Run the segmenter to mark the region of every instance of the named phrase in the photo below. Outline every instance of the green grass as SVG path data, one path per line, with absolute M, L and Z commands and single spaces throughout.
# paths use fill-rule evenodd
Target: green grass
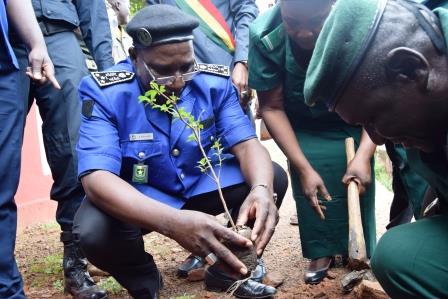
M 55 221 L 52 221 L 42 224 L 41 225 L 42 228 L 46 230 L 49 230 L 60 229 L 60 228 L 59 224 Z
M 124 290 L 122 286 L 112 277 L 108 277 L 103 279 L 102 279 L 98 282 L 98 286 L 103 289 L 107 291 L 110 294 L 114 294 L 114 295 L 118 294 Z
M 380 182 L 383 186 L 385 186 L 387 190 L 392 191 L 392 176 L 386 170 L 385 164 L 381 162 L 380 159 L 376 159 L 375 162 L 375 170 L 374 168 L 375 176 L 376 180 Z
M 64 283 L 63 279 L 60 279 L 56 280 L 53 284 L 53 288 L 55 288 L 58 292 L 62 293 L 64 290 Z
M 32 264 L 29 268 L 29 272 L 28 276 L 32 275 L 32 281 L 31 285 L 34 287 L 41 287 L 48 286 L 49 283 L 53 284 L 57 284 L 57 280 L 61 280 L 62 274 L 62 253 L 58 253 L 53 255 L 48 256 Z

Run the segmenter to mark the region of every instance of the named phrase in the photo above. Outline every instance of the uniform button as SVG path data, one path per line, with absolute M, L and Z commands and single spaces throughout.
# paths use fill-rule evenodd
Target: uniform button
M 211 137 L 210 135 L 210 140 L 213 142 L 215 139 L 213 135 Z
M 180 176 L 181 179 L 183 180 L 185 177 L 184 173 L 181 173 Z
M 143 152 L 139 152 L 138 155 L 139 158 L 143 159 L 145 157 L 145 153 Z
M 52 14 L 52 11 L 51 10 L 47 10 L 47 14 Z
M 180 153 L 179 149 L 176 148 L 172 150 L 172 155 L 175 157 L 179 156 Z

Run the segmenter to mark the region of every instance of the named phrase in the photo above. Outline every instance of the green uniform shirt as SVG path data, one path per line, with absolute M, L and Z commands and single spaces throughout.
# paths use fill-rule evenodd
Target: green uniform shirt
M 322 102 L 311 108 L 304 104 L 303 89 L 306 73 L 306 69 L 301 68 L 297 63 L 293 54 L 290 41 L 286 33 L 281 17 L 279 4 L 255 20 L 250 26 L 249 67 L 249 86 L 254 89 L 260 91 L 266 91 L 271 90 L 283 83 L 284 97 L 284 103 L 285 111 L 294 129 L 322 129 L 329 130 L 344 127 L 351 127 L 340 119 L 337 114 L 328 112 L 328 110 Z

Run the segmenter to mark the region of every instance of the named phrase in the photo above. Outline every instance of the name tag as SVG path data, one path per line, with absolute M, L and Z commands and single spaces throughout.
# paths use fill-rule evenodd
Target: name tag
M 153 140 L 154 138 L 153 133 L 142 133 L 138 134 L 129 134 L 129 137 L 130 141 L 142 141 Z

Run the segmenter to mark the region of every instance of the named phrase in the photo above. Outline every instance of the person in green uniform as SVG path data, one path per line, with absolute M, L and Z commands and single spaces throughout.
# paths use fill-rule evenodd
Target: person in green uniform
M 305 274 L 305 283 L 317 284 L 325 277 L 335 255 L 347 256 L 348 246 L 347 188 L 341 181 L 347 182 L 354 178 L 359 184 L 360 190 L 364 195 L 361 201 L 363 223 L 368 255 L 372 253 L 376 242 L 375 223 L 375 188 L 372 179 L 371 159 L 375 146 L 365 133 L 361 139 L 362 127 L 346 125 L 336 114 L 328 112 L 322 102 L 311 108 L 306 106 L 302 92 L 307 67 L 320 29 L 334 2 L 330 0 L 283 0 L 257 20 L 250 27 L 249 66 L 249 86 L 257 91 L 261 114 L 270 133 L 289 161 L 294 198 L 296 203 L 303 257 L 312 259 Z M 344 142 L 347 137 L 353 137 L 359 147 L 355 158 L 347 168 Z
M 330 110 L 336 111 L 347 123 L 364 125 L 375 144 L 380 144 L 387 140 L 401 144 L 407 149 L 406 153 L 410 164 L 429 184 L 437 196 L 437 212 L 435 216 L 426 217 L 413 223 L 398 226 L 388 231 L 380 240 L 373 256 L 371 265 L 374 273 L 386 292 L 393 298 L 448 298 L 448 157 L 447 153 L 448 109 L 448 57 L 447 50 L 448 28 L 448 1 L 438 1 L 438 7 L 432 12 L 425 6 L 412 1 L 398 0 L 339 0 L 324 25 L 308 68 L 304 91 L 307 104 L 313 105 L 317 102 L 325 101 Z

